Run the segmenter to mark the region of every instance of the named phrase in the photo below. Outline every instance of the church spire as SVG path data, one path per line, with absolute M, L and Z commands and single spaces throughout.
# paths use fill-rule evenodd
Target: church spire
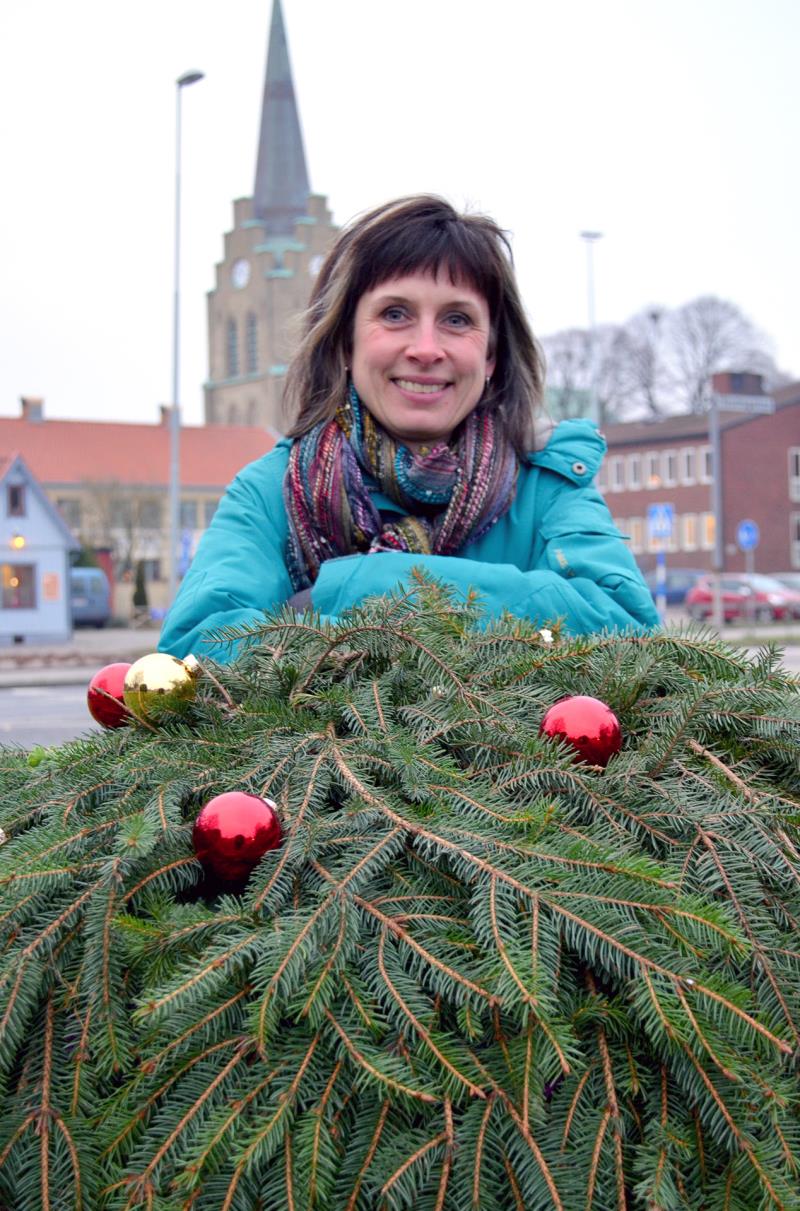
M 253 206 L 254 218 L 263 224 L 267 235 L 293 235 L 296 220 L 307 213 L 308 196 L 310 192 L 300 124 L 292 78 L 280 0 L 273 0 L 273 6 L 263 98 Z

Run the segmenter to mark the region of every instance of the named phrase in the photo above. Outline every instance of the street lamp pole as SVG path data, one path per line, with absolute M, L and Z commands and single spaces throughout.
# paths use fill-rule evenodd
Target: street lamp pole
M 202 80 L 205 74 L 196 70 L 186 72 L 176 80 L 175 186 L 174 253 L 173 335 L 172 352 L 172 403 L 170 414 L 169 535 L 168 584 L 168 606 L 174 601 L 177 584 L 179 525 L 180 457 L 180 400 L 179 396 L 180 306 L 180 234 L 181 206 L 181 98 L 183 88 Z
M 596 231 L 585 230 L 580 232 L 580 236 L 585 241 L 587 256 L 587 304 L 591 362 L 590 373 L 590 409 L 592 417 L 598 424 L 602 423 L 596 389 L 594 357 L 595 353 L 595 298 L 593 252 L 593 245 L 602 237 L 603 233 Z

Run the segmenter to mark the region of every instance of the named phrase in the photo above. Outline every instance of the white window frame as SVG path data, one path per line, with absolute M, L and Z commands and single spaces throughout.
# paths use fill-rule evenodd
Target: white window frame
M 679 454 L 679 475 L 681 484 L 688 486 L 696 484 L 697 450 L 693 447 L 681 447 Z
M 698 518 L 696 513 L 687 513 L 681 515 L 678 520 L 680 527 L 680 549 L 684 551 L 696 551 L 698 546 Z
M 710 484 L 713 480 L 713 454 L 711 444 L 707 444 L 698 448 L 697 453 L 698 482 L 705 484 Z
M 677 482 L 678 462 L 678 453 L 676 449 L 663 450 L 661 456 L 661 471 L 662 487 L 671 487 L 675 486 Z M 674 468 L 674 473 L 670 474 L 670 464 L 671 460 Z
M 633 553 L 640 554 L 644 551 L 645 521 L 644 517 L 633 517 L 628 519 L 628 530 L 630 537 L 630 548 Z
M 613 492 L 625 491 L 625 460 L 623 456 L 619 455 L 613 455 L 608 461 L 609 465 L 608 484 L 608 491 Z
M 715 544 L 714 537 L 714 515 L 710 512 L 704 512 L 700 517 L 700 541 L 701 549 L 707 551 L 713 550 Z
M 643 483 L 645 488 L 649 490 L 655 490 L 661 487 L 661 455 L 659 451 L 653 450 L 648 450 L 643 457 L 644 466 Z
M 608 473 L 608 459 L 606 458 L 601 463 L 595 478 L 595 485 L 602 493 L 607 489 Z
M 800 512 L 790 514 L 790 567 L 800 569 Z
M 641 474 L 642 465 L 641 458 L 641 454 L 637 452 L 628 454 L 626 462 L 627 486 L 629 490 L 638 490 L 642 487 Z
M 789 499 L 793 502 L 800 502 L 800 446 L 789 447 L 788 454 L 788 487 Z

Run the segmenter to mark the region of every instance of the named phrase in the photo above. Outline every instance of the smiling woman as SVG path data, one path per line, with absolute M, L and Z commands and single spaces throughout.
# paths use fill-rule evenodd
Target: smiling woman
M 229 661 L 236 645 L 207 644 L 206 632 L 250 624 L 268 610 L 289 601 L 334 617 L 371 595 L 393 591 L 420 565 L 462 594 L 477 590 L 490 617 L 506 611 L 544 623 L 560 619 L 571 633 L 653 626 L 659 621 L 649 593 L 593 482 L 606 445 L 590 421 L 566 421 L 554 428 L 542 415 L 543 358 L 523 312 L 506 235 L 489 217 L 460 214 L 441 198 L 424 195 L 392 202 L 358 219 L 342 231 L 319 272 L 286 384 L 285 410 L 296 418 L 288 439 L 237 475 L 206 533 L 162 633 L 161 648 L 181 656 L 191 651 Z

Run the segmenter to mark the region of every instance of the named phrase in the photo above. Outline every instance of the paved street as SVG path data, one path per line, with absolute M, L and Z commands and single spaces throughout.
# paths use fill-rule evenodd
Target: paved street
M 73 684 L 19 685 L 0 688 L 0 744 L 18 746 L 28 749 L 37 744 L 48 746 L 59 744 L 96 728 L 86 706 L 86 689 L 91 672 L 60 670 L 60 676 L 72 680 Z M 800 674 L 800 644 L 786 649 L 784 664 L 791 671 Z M 74 685 L 74 680 L 79 677 L 81 682 Z
M 23 747 L 28 750 L 38 744 L 48 747 L 59 744 L 97 728 L 88 712 L 86 704 L 86 685 L 19 686 L 0 689 L 0 744 Z

